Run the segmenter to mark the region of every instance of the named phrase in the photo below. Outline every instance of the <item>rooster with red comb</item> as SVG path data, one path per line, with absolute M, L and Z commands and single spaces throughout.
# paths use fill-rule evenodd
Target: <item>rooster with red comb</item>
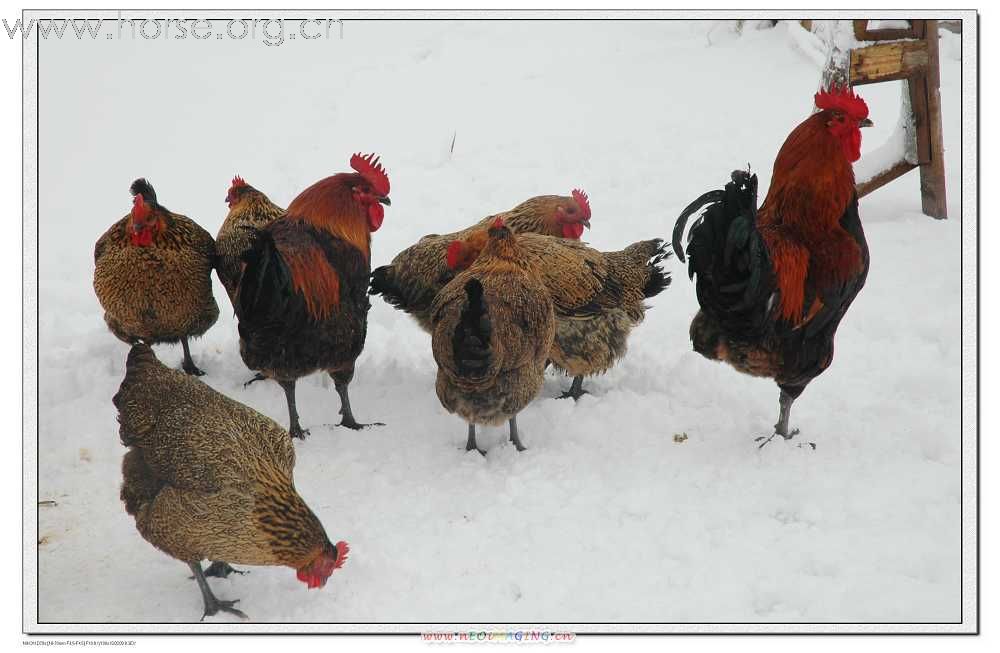
M 252 248 L 243 257 L 244 266 L 234 300 L 239 326 L 241 356 L 248 367 L 275 381 L 284 389 L 289 413 L 289 430 L 292 437 L 302 438 L 309 432 L 300 426 L 295 397 L 296 380 L 319 370 L 331 375 L 341 402 L 341 426 L 357 430 L 366 426 L 355 420 L 348 393 L 356 359 L 364 348 L 367 326 L 371 234 L 380 228 L 384 218 L 384 206 L 389 204 L 389 177 L 375 155 L 354 154 L 349 162 L 354 173 L 341 173 L 322 179 L 303 191 L 289 205 L 284 215 L 257 232 Z
M 757 176 L 736 170 L 724 190 L 706 192 L 683 211 L 674 228 L 673 246 L 681 261 L 685 260 L 681 239 L 688 217 L 707 205 L 688 236 L 689 273 L 695 280 L 700 309 L 689 328 L 694 350 L 710 360 L 722 361 L 747 374 L 775 379 L 780 389 L 778 420 L 771 435 L 757 438 L 763 447 L 777 435 L 790 440 L 799 430 L 789 428 L 790 409 L 809 383 L 832 364 L 836 329 L 865 283 L 869 267 L 869 252 L 859 215 L 852 163 L 860 159 L 861 129 L 871 125 L 866 102 L 847 87 L 833 87 L 815 94 L 816 112 L 798 125 L 784 141 L 775 161 L 770 188 L 761 206 L 757 208 Z

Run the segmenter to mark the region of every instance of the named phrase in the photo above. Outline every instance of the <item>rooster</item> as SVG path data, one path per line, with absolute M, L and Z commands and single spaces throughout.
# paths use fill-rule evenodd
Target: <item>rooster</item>
M 519 235 L 519 246 L 538 272 L 553 301 L 556 319 L 556 330 L 549 358 L 555 368 L 573 377 L 572 387 L 560 397 L 577 399 L 588 392 L 582 387 L 583 377 L 607 372 L 626 353 L 628 337 L 633 328 L 643 321 L 647 308 L 645 300 L 657 295 L 670 285 L 671 278 L 659 264 L 669 256 L 661 239 L 639 241 L 620 251 L 600 252 L 578 242 L 529 233 Z M 487 240 L 484 232 L 474 232 L 464 240 L 456 240 L 448 248 L 447 266 L 453 271 L 463 270 L 476 260 Z
M 349 548 L 345 542 L 331 543 L 320 521 L 296 491 L 293 480 L 294 449 L 287 433 L 276 422 L 221 394 L 200 381 L 163 366 L 149 346 L 135 344 L 127 357 L 125 377 L 113 401 L 119 413 L 121 442 L 130 449 L 123 458 L 121 497 L 141 536 L 163 552 L 190 566 L 205 601 L 203 618 L 224 611 L 246 619 L 246 615 L 234 607 L 236 602 L 216 599 L 207 582 L 200 560 L 211 559 L 215 575 L 228 575 L 230 562 L 250 565 L 287 566 L 296 569 L 297 578 L 311 588 L 323 587 L 334 570 L 344 565 Z
M 553 339 L 555 325 L 552 301 L 533 264 L 520 248 L 518 239 L 499 217 L 488 230 L 488 240 L 481 254 L 469 269 L 457 275 L 436 297 L 431 308 L 433 353 L 438 366 L 436 390 L 442 405 L 468 422 L 467 450 L 480 450 L 476 443 L 476 424 L 497 425 L 509 420 L 510 439 L 519 452 L 524 450 L 517 428 L 516 416 L 542 389 L 546 359 Z
M 183 370 L 194 375 L 205 374 L 195 364 L 190 353 L 188 338 L 201 336 L 217 321 L 219 310 L 212 292 L 211 272 L 215 265 L 216 253 L 214 241 L 209 233 L 185 216 L 173 213 L 159 203 L 154 189 L 147 180 L 139 178 L 129 188 L 134 200 L 130 213 L 112 225 L 97 241 L 94 252 L 94 290 L 105 312 L 104 319 L 109 329 L 116 337 L 129 344 L 141 341 L 151 344 L 180 342 L 183 349 Z
M 700 309 L 691 324 L 690 334 L 694 350 L 710 360 L 725 361 L 743 373 L 775 379 L 780 389 L 778 420 L 770 437 L 757 439 L 763 447 L 777 435 L 788 440 L 799 432 L 789 429 L 790 408 L 809 383 L 832 364 L 836 328 L 865 283 L 869 267 L 869 252 L 859 216 L 852 163 L 860 158 L 861 128 L 871 126 L 866 103 L 849 89 L 833 87 L 815 94 L 816 112 L 796 127 L 785 141 L 776 158 L 769 192 L 757 209 L 757 177 L 747 172 L 735 171 L 725 189 L 703 194 L 683 211 L 674 228 L 673 247 L 682 263 L 685 255 L 680 243 L 687 219 L 703 206 L 708 205 L 688 237 L 689 275 L 697 277 L 696 288 Z
M 507 212 L 485 218 L 476 224 L 462 231 L 444 235 L 433 234 L 425 236 L 417 243 L 398 254 L 390 264 L 374 269 L 371 282 L 371 294 L 381 295 L 389 304 L 413 316 L 424 331 L 432 332 L 430 308 L 436 294 L 455 274 L 445 265 L 447 249 L 453 241 L 464 239 L 479 232 L 484 239 L 487 231 L 497 218 L 501 218 L 512 233 L 538 233 L 576 241 L 581 237 L 584 229 L 590 227 L 591 211 L 588 196 L 581 190 L 575 189 L 570 196 L 538 196 L 525 201 Z
M 239 321 L 240 351 L 246 366 L 279 383 L 287 396 L 291 437 L 302 438 L 309 432 L 300 427 L 295 398 L 295 380 L 321 369 L 330 373 L 341 401 L 342 426 L 356 430 L 365 427 L 354 419 L 347 388 L 353 376 L 355 361 L 364 347 L 367 325 L 371 233 L 381 226 L 384 216 L 383 204 L 389 205 L 389 178 L 375 156 L 355 154 L 350 161 L 355 173 L 342 173 L 320 180 L 302 192 L 289 205 L 285 215 L 258 232 L 249 251 L 244 256 L 244 268 L 236 294 L 235 309 Z
M 235 176 L 225 198 L 230 209 L 215 239 L 218 256 L 217 273 L 232 302 L 238 287 L 242 266 L 242 258 L 251 248 L 256 233 L 284 214 L 285 210 L 274 204 L 265 194 L 245 182 L 241 177 Z

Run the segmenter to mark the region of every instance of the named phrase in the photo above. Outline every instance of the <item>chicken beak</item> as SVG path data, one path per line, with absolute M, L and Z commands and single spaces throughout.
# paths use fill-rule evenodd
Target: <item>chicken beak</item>
M 590 221 L 589 219 L 586 219 L 581 222 L 585 228 L 589 230 L 591 228 Z
M 861 121 L 860 120 L 859 127 L 861 128 L 870 127 L 874 125 L 873 121 L 867 118 L 866 118 Z
M 391 206 L 391 202 L 389 198 L 387 197 L 378 197 L 378 202 L 386 206 Z

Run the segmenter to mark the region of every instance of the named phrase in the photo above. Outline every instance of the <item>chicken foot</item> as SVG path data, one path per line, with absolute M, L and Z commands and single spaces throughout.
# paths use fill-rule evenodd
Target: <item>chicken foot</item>
M 212 577 L 225 578 L 234 573 L 242 576 L 250 572 L 247 571 L 239 570 L 222 561 L 213 561 L 203 572 L 206 577 Z M 188 579 L 193 579 L 196 577 L 192 575 Z
M 774 427 L 774 433 L 768 437 L 761 436 L 754 439 L 756 442 L 760 442 L 758 448 L 762 448 L 770 442 L 774 437 L 779 435 L 786 440 L 790 440 L 801 432 L 796 428 L 789 431 L 789 425 L 790 411 L 795 398 L 783 389 L 781 389 L 779 397 L 779 415 L 778 420 Z M 815 443 L 809 442 L 808 445 L 815 449 Z
M 212 592 L 205 577 L 201 567 L 200 562 L 193 562 L 188 564 L 192 571 L 201 591 L 204 603 L 204 613 L 201 620 L 203 621 L 205 617 L 212 616 L 221 611 L 233 614 L 243 619 L 248 619 L 247 615 L 233 606 L 240 600 L 227 601 L 218 599 Z
M 244 570 L 239 570 L 222 561 L 213 561 L 204 571 L 204 575 L 207 577 L 214 577 L 225 578 L 234 573 L 240 575 L 244 575 L 249 572 Z
M 341 408 L 339 412 L 343 417 L 341 423 L 337 425 L 356 430 L 358 430 L 372 426 L 385 426 L 385 424 L 380 422 L 375 422 L 368 424 L 358 423 L 355 419 L 351 407 L 348 390 L 349 383 L 353 377 L 353 369 L 348 372 L 329 372 L 334 381 L 336 390 L 341 400 Z
M 295 391 L 296 380 L 289 381 L 278 381 L 285 393 L 289 412 L 289 433 L 292 438 L 303 439 L 309 434 L 308 430 L 302 429 L 299 423 L 299 417 L 296 406 Z
M 558 397 L 561 399 L 568 398 L 572 398 L 576 401 L 585 394 L 589 394 L 590 393 L 582 388 L 583 378 L 582 374 L 577 376 L 575 376 L 570 389 Z
M 198 368 L 195 364 L 191 356 L 189 346 L 188 339 L 186 336 L 181 338 L 181 342 L 183 350 L 183 357 L 182 368 L 187 374 L 197 376 L 202 376 L 206 373 Z
M 254 376 L 242 385 L 245 388 L 247 388 L 254 383 L 258 381 L 267 380 L 268 377 L 257 371 Z

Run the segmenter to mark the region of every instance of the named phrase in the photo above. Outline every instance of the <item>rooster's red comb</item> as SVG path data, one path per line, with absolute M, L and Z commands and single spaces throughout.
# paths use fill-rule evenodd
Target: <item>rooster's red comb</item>
M 345 541 L 339 541 L 335 546 L 337 553 L 337 559 L 333 569 L 337 569 L 342 567 L 346 561 L 350 549 L 348 545 Z
M 591 219 L 591 211 L 587 194 L 582 189 L 574 189 L 572 192 L 572 196 L 587 220 Z
M 388 196 L 390 189 L 390 182 L 384 169 L 379 162 L 379 158 L 373 153 L 366 156 L 356 153 L 351 158 L 350 163 L 351 167 L 363 177 L 372 187 L 379 196 Z
M 840 111 L 859 121 L 867 118 L 869 111 L 868 107 L 864 100 L 853 92 L 848 85 L 840 86 L 834 84 L 827 90 L 822 90 L 815 94 L 814 99 L 816 107 L 821 110 L 831 110 Z
M 233 179 L 231 185 L 231 189 L 239 188 L 247 185 L 243 178 L 237 175 Z
M 495 220 L 491 226 L 491 228 L 496 229 L 505 228 L 505 223 L 502 217 L 498 216 Z

